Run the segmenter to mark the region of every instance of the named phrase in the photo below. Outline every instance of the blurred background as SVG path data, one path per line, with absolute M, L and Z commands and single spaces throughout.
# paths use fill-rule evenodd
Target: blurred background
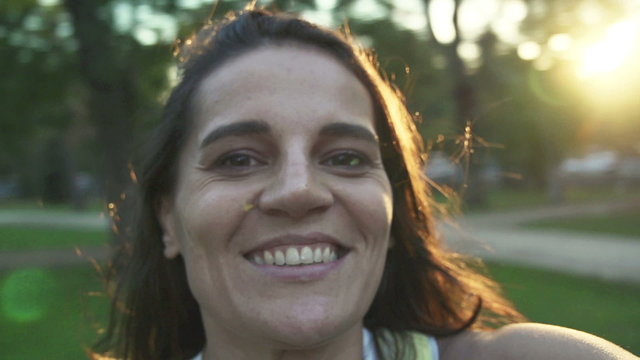
M 640 355 L 640 186 L 640 38 L 640 0 L 285 0 L 261 1 L 259 5 L 296 12 L 313 21 L 332 27 L 348 26 L 364 46 L 375 48 L 381 67 L 405 94 L 431 155 L 425 170 L 446 194 L 451 189 L 460 195 L 455 200 L 436 192 L 436 199 L 448 208 L 459 200 L 463 214 L 455 214 L 456 227 L 442 223 L 451 247 L 486 259 L 489 272 L 504 284 L 505 292 L 532 321 L 553 323 L 596 333 Z M 166 0 L 3 0 L 0 4 L 0 280 L 0 351 L 3 359 L 87 359 L 85 351 L 104 325 L 106 306 L 98 269 L 108 253 L 106 243 L 118 241 L 120 209 L 125 209 L 131 186 L 136 182 L 136 167 L 132 155 L 146 142 L 148 131 L 158 122 L 162 104 L 178 75 L 172 53 L 178 39 L 185 39 L 207 21 L 244 6 L 246 1 Z

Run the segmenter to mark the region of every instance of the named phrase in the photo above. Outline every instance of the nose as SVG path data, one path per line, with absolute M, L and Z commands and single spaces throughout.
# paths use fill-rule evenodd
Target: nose
M 262 193 L 258 201 L 258 206 L 261 210 L 273 215 L 284 215 L 293 218 L 301 218 L 309 214 L 323 211 L 330 207 L 334 201 L 333 194 L 322 180 L 311 162 L 302 156 L 293 156 L 282 163 L 277 172 Z

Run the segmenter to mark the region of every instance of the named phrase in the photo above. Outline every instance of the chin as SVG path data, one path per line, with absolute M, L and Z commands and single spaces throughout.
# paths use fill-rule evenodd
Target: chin
M 347 330 L 334 326 L 312 326 L 306 327 L 299 324 L 297 327 L 280 328 L 270 334 L 273 341 L 279 344 L 284 348 L 297 349 L 306 349 L 318 347 L 337 337 Z
M 343 316 L 330 309 L 296 309 L 292 306 L 292 312 L 287 316 L 271 323 L 267 325 L 266 332 L 272 339 L 289 347 L 298 348 L 306 348 L 319 346 L 358 325 L 358 320 L 349 316 Z M 302 314 L 298 311 L 304 311 Z

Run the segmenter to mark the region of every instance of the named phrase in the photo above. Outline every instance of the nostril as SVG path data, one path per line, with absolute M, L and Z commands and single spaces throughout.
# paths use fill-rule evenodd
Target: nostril
M 330 207 L 334 200 L 331 190 L 326 186 L 318 181 L 301 185 L 289 179 L 275 184 L 264 191 L 261 195 L 257 204 L 265 213 L 273 215 L 284 215 L 296 218 L 303 217 L 313 213 L 321 212 Z

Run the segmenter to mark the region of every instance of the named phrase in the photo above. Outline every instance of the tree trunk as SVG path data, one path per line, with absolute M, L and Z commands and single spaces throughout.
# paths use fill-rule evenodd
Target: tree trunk
M 113 211 L 121 201 L 121 195 L 131 183 L 128 165 L 130 161 L 133 141 L 134 116 L 137 98 L 137 92 L 132 81 L 131 72 L 135 58 L 126 54 L 123 46 L 119 47 L 107 14 L 109 2 L 97 0 L 65 0 L 65 6 L 71 15 L 75 31 L 75 37 L 78 43 L 78 56 L 79 64 L 89 92 L 89 115 L 96 129 L 96 136 L 100 153 L 98 160 L 102 188 L 108 209 Z
M 456 109 L 455 118 L 456 127 L 460 130 L 461 135 L 460 139 L 462 146 L 466 175 L 463 187 L 460 191 L 465 204 L 475 206 L 486 206 L 486 190 L 481 177 L 482 164 L 477 155 L 473 156 L 476 144 L 474 140 L 476 128 L 477 112 L 477 102 L 475 89 L 466 71 L 464 63 L 457 51 L 460 41 L 460 32 L 458 24 L 458 16 L 461 0 L 455 0 L 455 7 L 453 19 L 456 36 L 451 44 L 442 44 L 436 40 L 430 19 L 428 23 L 427 31 L 446 59 L 449 72 L 454 84 L 452 95 Z M 424 0 L 425 10 L 429 19 L 429 6 L 430 0 Z

